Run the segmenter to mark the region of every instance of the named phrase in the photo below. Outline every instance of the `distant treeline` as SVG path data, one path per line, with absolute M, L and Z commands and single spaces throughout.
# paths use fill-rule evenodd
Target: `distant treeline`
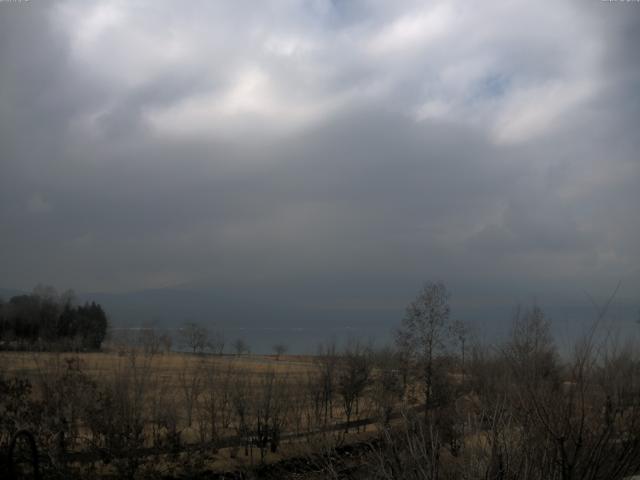
M 6 302 L 0 299 L 0 349 L 77 350 L 99 350 L 106 335 L 108 326 L 107 317 L 102 307 L 94 302 L 74 306 L 74 294 L 69 291 L 59 295 L 52 287 L 43 287 L 39 286 L 30 294 L 18 295 L 11 298 Z

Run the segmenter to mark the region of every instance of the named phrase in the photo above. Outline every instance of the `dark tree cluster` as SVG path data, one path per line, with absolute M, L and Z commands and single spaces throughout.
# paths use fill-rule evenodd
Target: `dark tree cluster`
M 107 317 L 102 307 L 94 302 L 77 305 L 73 305 L 73 296 L 70 292 L 59 295 L 51 288 L 37 287 L 32 294 L 18 295 L 5 302 L 0 299 L 0 349 L 53 349 L 98 350 L 106 336 L 108 325 Z

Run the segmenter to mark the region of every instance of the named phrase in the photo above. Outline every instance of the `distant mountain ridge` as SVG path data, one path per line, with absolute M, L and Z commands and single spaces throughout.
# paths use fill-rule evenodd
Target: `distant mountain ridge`
M 9 300 L 12 297 L 18 295 L 29 293 L 30 292 L 27 292 L 15 289 L 0 288 L 0 299 L 4 300 L 5 301 Z
M 404 314 L 404 305 L 377 306 L 373 303 L 354 306 L 347 302 L 328 302 L 329 295 L 321 296 L 315 303 L 297 294 L 296 290 L 276 289 L 268 291 L 246 291 L 246 296 L 240 297 L 236 291 L 230 292 L 217 288 L 203 289 L 177 287 L 145 290 L 122 293 L 79 293 L 76 300 L 80 303 L 94 301 L 102 305 L 107 313 L 112 326 L 116 328 L 132 328 L 150 325 L 165 329 L 177 329 L 187 321 L 196 322 L 225 333 L 229 344 L 236 338 L 244 338 L 257 353 L 268 353 L 274 343 L 288 343 L 294 353 L 313 353 L 318 343 L 334 339 L 341 343 L 352 337 L 384 343 L 393 342 L 393 333 Z M 452 316 L 470 323 L 477 336 L 485 340 L 492 341 L 507 334 L 515 302 L 471 307 L 457 304 L 455 295 L 452 300 Z M 557 299 L 549 304 L 539 303 L 552 322 L 552 327 L 560 344 L 566 343 L 588 329 L 595 317 L 595 310 L 586 302 L 562 302 Z M 628 301 L 618 300 L 610 308 L 607 317 L 614 329 L 626 337 L 640 334 L 638 306 Z M 6 301 L 13 296 L 30 292 L 0 288 L 0 297 Z

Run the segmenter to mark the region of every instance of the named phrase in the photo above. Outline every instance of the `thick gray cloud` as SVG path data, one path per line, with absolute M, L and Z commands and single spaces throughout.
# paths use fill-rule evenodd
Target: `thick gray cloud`
M 260 295 L 275 289 L 294 292 L 286 301 L 328 309 L 335 307 L 394 309 L 402 306 L 424 279 L 442 279 L 451 285 L 460 305 L 508 302 L 537 295 L 571 295 L 587 290 L 602 296 L 622 279 L 621 297 L 637 302 L 640 289 L 640 142 L 637 130 L 640 119 L 640 3 L 573 1 L 552 4 L 522 1 L 460 2 L 307 2 L 41 1 L 0 4 L 0 285 L 27 289 L 40 281 L 84 291 L 122 291 L 180 285 Z

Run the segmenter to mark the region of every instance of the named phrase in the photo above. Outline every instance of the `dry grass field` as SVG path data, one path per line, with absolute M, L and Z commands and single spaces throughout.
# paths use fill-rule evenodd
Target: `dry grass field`
M 147 355 L 140 351 L 131 350 L 126 352 L 92 353 L 0 352 L 0 371 L 4 378 L 19 378 L 28 380 L 32 386 L 29 396 L 63 419 L 68 431 L 65 449 L 78 468 L 101 457 L 94 452 L 112 448 L 111 456 L 127 455 L 133 449 L 153 459 L 153 469 L 177 471 L 194 468 L 192 451 L 198 451 L 198 470 L 238 471 L 254 465 L 278 462 L 291 457 L 307 456 L 343 444 L 364 440 L 373 430 L 362 424 L 345 432 L 345 410 L 335 391 L 326 396 L 322 362 L 311 356 L 201 355 L 174 353 Z M 120 440 L 133 435 L 134 441 L 113 447 L 105 440 L 110 432 L 97 419 L 105 412 L 108 422 L 118 426 L 112 433 Z M 351 421 L 373 414 L 373 402 L 364 402 L 364 395 L 356 414 L 349 415 Z M 126 473 L 126 466 L 118 469 L 113 462 L 98 461 L 100 471 L 117 476 Z M 109 397 L 107 412 L 92 404 Z M 139 425 L 139 432 L 130 432 L 131 424 Z M 54 448 L 54 441 L 44 448 Z M 145 467 L 144 459 L 137 469 Z M 336 379 L 330 379 L 333 388 Z
M 279 359 L 271 355 L 194 355 L 186 353 L 171 352 L 167 354 L 159 354 L 146 358 L 141 353 L 137 358 L 143 358 L 152 375 L 162 375 L 168 379 L 177 381 L 178 376 L 186 369 L 205 368 L 235 368 L 254 374 L 273 372 L 279 374 L 298 376 L 308 374 L 313 368 L 313 357 L 289 355 L 283 356 Z M 127 368 L 130 364 L 130 355 L 113 352 L 72 353 L 68 352 L 0 352 L 1 371 L 9 375 L 19 375 L 34 378 L 61 368 L 65 368 L 69 359 L 78 362 L 85 373 L 92 377 L 98 378 L 108 376 Z

